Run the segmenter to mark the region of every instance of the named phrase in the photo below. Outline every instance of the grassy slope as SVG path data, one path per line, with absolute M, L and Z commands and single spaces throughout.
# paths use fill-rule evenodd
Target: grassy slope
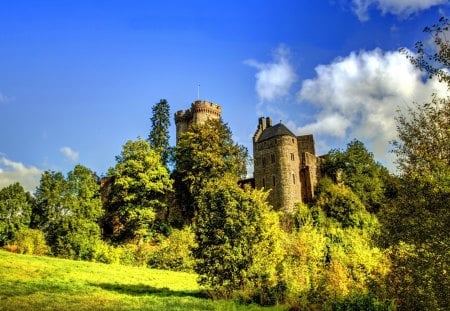
M 203 296 L 199 287 L 196 283 L 196 274 L 174 272 L 144 268 L 73 261 L 53 258 L 19 255 L 0 251 L 0 310 L 264 310 L 280 310 L 280 308 L 263 308 L 253 305 L 241 305 L 233 301 L 213 301 Z

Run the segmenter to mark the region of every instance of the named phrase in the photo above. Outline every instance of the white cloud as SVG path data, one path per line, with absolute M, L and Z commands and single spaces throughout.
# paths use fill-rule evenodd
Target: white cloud
M 66 159 L 72 162 L 74 162 L 78 160 L 79 156 L 79 152 L 78 152 L 74 150 L 69 147 L 62 147 L 61 149 L 60 147 L 60 152 L 64 155 Z
M 251 59 L 244 62 L 246 64 L 257 69 L 259 71 L 255 74 L 256 80 L 255 89 L 259 97 L 260 101 L 272 101 L 285 96 L 289 94 L 289 91 L 292 85 L 297 79 L 296 75 L 289 61 L 289 51 L 285 46 L 280 46 L 275 53 L 273 62 L 263 63 Z
M 441 4 L 448 3 L 448 0 L 353 0 L 353 9 L 360 21 L 366 21 L 369 19 L 368 12 L 369 8 L 373 6 L 380 10 L 384 14 L 389 13 L 400 16 L 405 17 L 418 12 L 422 10 L 425 10 L 433 6 Z
M 429 100 L 432 93 L 445 96 L 447 92 L 447 86 L 433 80 L 423 80 L 423 75 L 420 71 L 410 64 L 406 57 L 398 52 L 384 52 L 379 49 L 370 51 L 354 52 L 344 58 L 339 58 L 330 64 L 317 66 L 315 70 L 317 75 L 314 79 L 304 80 L 299 93 L 299 101 L 311 103 L 318 108 L 314 122 L 297 128 L 299 134 L 308 133 L 319 134 L 337 139 L 343 139 L 349 140 L 356 138 L 363 141 L 378 159 L 388 160 L 389 141 L 395 138 L 396 130 L 395 116 L 397 109 L 404 109 L 414 102 L 423 102 Z
M 18 182 L 23 186 L 26 191 L 32 191 L 38 186 L 42 172 L 41 170 L 33 166 L 26 166 L 19 162 L 15 162 L 9 159 L 4 156 L 0 155 L 0 189 L 16 182 Z

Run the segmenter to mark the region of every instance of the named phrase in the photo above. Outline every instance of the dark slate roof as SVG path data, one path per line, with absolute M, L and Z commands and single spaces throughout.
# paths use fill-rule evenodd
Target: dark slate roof
M 278 136 L 289 136 L 296 137 L 284 124 L 280 123 L 273 126 L 267 127 L 262 133 L 257 142 L 261 142 Z

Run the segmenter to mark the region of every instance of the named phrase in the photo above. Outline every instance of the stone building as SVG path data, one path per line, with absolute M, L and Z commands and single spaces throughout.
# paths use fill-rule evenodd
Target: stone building
M 206 121 L 210 119 L 217 119 L 217 120 L 221 118 L 222 108 L 218 105 L 208 101 L 197 100 L 192 103 L 190 108 L 186 110 L 180 110 L 175 113 L 176 135 L 176 140 L 178 141 L 180 134 L 187 131 L 191 125 L 195 125 L 202 124 Z
M 270 118 L 259 118 L 258 126 L 253 138 L 254 170 L 254 182 L 256 188 L 272 189 L 268 199 L 275 209 L 288 212 L 292 212 L 295 204 L 297 203 L 310 201 L 313 197 L 318 177 L 318 171 L 319 159 L 315 154 L 315 149 L 313 135 L 295 136 L 285 125 L 281 123 L 273 125 Z
M 315 149 L 313 135 L 296 136 L 282 123 L 273 125 L 270 118 L 259 118 L 258 126 L 253 138 L 254 178 L 241 181 L 241 184 L 247 183 L 257 188 L 271 189 L 269 200 L 276 210 L 292 211 L 296 203 L 309 201 L 313 198 L 318 177 L 319 158 L 315 154 Z M 221 119 L 222 108 L 218 105 L 208 101 L 195 100 L 189 109 L 175 112 L 176 136 L 177 141 L 182 133 L 186 132 L 192 125 L 202 124 L 209 119 Z

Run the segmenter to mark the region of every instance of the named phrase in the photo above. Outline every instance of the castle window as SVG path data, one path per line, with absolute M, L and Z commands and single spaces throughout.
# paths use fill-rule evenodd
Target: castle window
M 294 185 L 295 183 L 295 174 L 292 174 L 293 182 Z
M 275 176 L 272 176 L 273 186 L 275 186 L 276 185 L 275 180 Z
M 275 163 L 275 155 L 273 154 L 271 154 L 271 163 Z
M 263 178 L 262 180 L 263 188 L 265 188 L 265 179 Z
M 262 159 L 262 164 L 264 168 L 266 165 L 266 159 L 264 156 Z
M 291 153 L 290 156 L 291 156 L 291 160 L 294 161 L 295 160 L 295 156 L 294 153 Z

